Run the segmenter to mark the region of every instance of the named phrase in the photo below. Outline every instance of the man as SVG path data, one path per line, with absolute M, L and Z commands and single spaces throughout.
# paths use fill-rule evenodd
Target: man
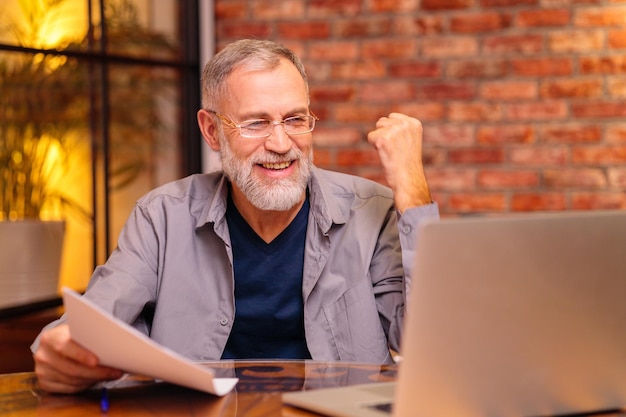
M 208 63 L 203 74 L 203 108 L 198 113 L 198 125 L 208 145 L 222 155 L 223 173 L 196 175 L 159 187 L 139 200 L 120 235 L 118 246 L 104 265 L 95 269 L 85 296 L 165 346 L 195 360 L 215 360 L 223 358 L 304 358 L 382 363 L 391 362 L 389 348 L 398 350 L 405 298 L 416 239 L 416 226 L 423 217 L 438 217 L 437 206 L 432 203 L 421 160 L 421 126 L 418 120 L 396 113 L 380 119 L 367 138 L 378 151 L 391 189 L 364 179 L 318 169 L 312 165 L 312 134 L 317 118 L 310 110 L 308 85 L 302 63 L 290 50 L 270 41 L 242 40 L 227 46 Z M 67 326 L 61 322 L 47 326 L 33 346 L 36 372 L 41 388 L 54 392 L 78 392 L 102 380 L 119 378 L 121 371 L 100 366 L 96 356 L 71 340 Z

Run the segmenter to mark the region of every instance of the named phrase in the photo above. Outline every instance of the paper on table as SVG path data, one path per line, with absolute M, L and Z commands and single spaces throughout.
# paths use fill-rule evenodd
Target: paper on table
M 107 313 L 87 299 L 69 288 L 63 288 L 63 297 L 67 321 L 69 325 L 72 339 L 98 356 L 101 364 L 132 373 L 151 377 L 175 384 L 221 396 L 231 391 L 237 382 L 238 378 L 215 378 L 212 370 L 188 359 L 160 345 L 127 324 Z

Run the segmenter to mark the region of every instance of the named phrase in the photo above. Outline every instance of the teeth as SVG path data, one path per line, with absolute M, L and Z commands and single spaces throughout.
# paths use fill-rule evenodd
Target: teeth
M 284 169 L 290 166 L 290 162 L 282 162 L 280 163 L 268 163 L 262 164 L 263 167 L 267 169 L 271 169 L 276 170 Z

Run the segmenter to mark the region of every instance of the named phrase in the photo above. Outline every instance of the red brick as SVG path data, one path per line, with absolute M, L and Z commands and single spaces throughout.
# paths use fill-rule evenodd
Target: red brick
M 418 96 L 430 100 L 443 100 L 448 99 L 465 100 L 474 98 L 476 94 L 475 89 L 475 85 L 471 83 L 449 82 L 441 82 L 437 83 L 425 84 L 418 87 Z
M 366 149 L 351 149 L 339 150 L 337 154 L 337 164 L 340 166 L 344 166 L 348 167 L 353 166 L 359 167 L 360 166 L 365 166 L 373 164 L 379 164 L 380 160 L 377 151 L 371 147 Z
M 535 142 L 535 137 L 534 128 L 530 125 L 520 125 L 504 124 L 506 125 L 482 126 L 478 129 L 477 138 L 477 142 L 481 144 L 529 144 Z
M 542 6 L 547 7 L 562 7 L 570 5 L 592 5 L 597 4 L 604 3 L 604 0 L 542 0 L 541 2 Z M 609 2 L 611 1 L 613 0 L 609 0 Z
M 540 91 L 541 97 L 550 98 L 562 98 L 566 97 L 577 98 L 586 98 L 601 97 L 603 90 L 603 84 L 601 79 L 586 79 L 576 78 L 574 79 L 564 79 L 545 81 L 541 83 Z
M 479 91 L 480 97 L 489 100 L 506 101 L 524 99 L 537 99 L 538 91 L 537 83 L 533 81 L 490 81 L 482 84 Z
M 485 8 L 494 7 L 506 7 L 524 5 L 528 6 L 531 5 L 538 5 L 540 0 L 481 0 L 480 2 L 481 6 Z M 432 0 L 435 1 L 437 0 Z
M 341 38 L 364 38 L 389 35 L 392 31 L 392 22 L 389 18 L 376 16 L 364 17 L 359 16 L 348 20 L 341 20 L 333 24 L 333 31 Z
M 389 65 L 389 74 L 394 77 L 430 78 L 439 77 L 441 74 L 441 64 L 437 62 L 406 61 L 405 61 L 400 62 L 394 62 Z
M 419 5 L 419 0 L 369 0 L 369 9 L 374 12 L 401 12 L 412 11 L 417 9 Z
M 365 167 L 359 167 L 354 170 L 353 174 L 379 183 L 386 186 L 389 186 L 381 167 L 379 166 L 367 166 Z
M 547 120 L 562 119 L 568 116 L 566 102 L 558 101 L 545 101 L 541 102 L 534 102 L 514 104 L 507 104 L 505 108 L 506 117 L 512 120 Z
M 447 37 L 435 37 L 422 39 L 422 47 L 421 56 L 425 58 L 439 58 L 462 57 L 475 56 L 478 51 L 478 39 L 471 37 L 445 36 Z
M 611 30 L 608 35 L 608 39 L 607 43 L 610 48 L 618 49 L 622 49 L 626 48 L 626 30 Z
M 232 0 L 227 2 L 221 1 L 215 2 L 215 18 L 217 22 L 227 19 L 241 19 L 245 18 L 248 13 L 248 1 L 240 0 L 238 1 Z
M 314 147 L 313 151 L 314 157 L 313 157 L 315 165 L 321 168 L 333 169 L 334 165 L 334 152 L 327 149 L 323 149 Z
M 485 121 L 496 121 L 502 119 L 502 113 L 500 105 L 497 103 L 473 102 L 453 102 L 448 105 L 448 119 L 455 122 L 472 121 L 476 122 Z
M 305 10 L 304 4 L 299 0 L 281 0 L 279 3 L 272 0 L 251 0 L 253 19 L 270 20 L 275 20 L 288 18 L 291 19 L 299 19 L 303 18 Z
M 626 190 L 626 167 L 612 167 L 607 169 L 607 174 L 610 187 L 619 189 Z
M 318 82 L 322 83 L 326 83 L 334 81 L 332 72 L 333 70 L 333 64 L 329 61 L 313 60 L 303 59 L 304 64 L 306 69 L 307 76 L 311 88 Z
M 574 102 L 571 106 L 571 111 L 573 116 L 583 118 L 601 118 L 624 117 L 626 116 L 626 103 L 621 102 L 595 101 L 594 102 L 580 103 Z
M 359 129 L 355 128 L 338 127 L 338 128 L 320 126 L 316 126 L 313 136 L 315 146 L 329 146 L 342 147 L 356 144 L 362 140 L 363 135 Z M 319 122 L 318 124 L 323 124 L 323 122 Z
M 566 144 L 579 143 L 597 143 L 601 141 L 602 137 L 602 128 L 597 125 L 586 125 L 575 123 L 570 123 L 566 124 L 553 124 L 540 127 L 540 136 L 542 141 L 546 143 L 562 143 Z
M 511 209 L 514 211 L 533 211 L 556 210 L 564 210 L 567 208 L 565 195 L 562 193 L 517 193 L 512 196 L 511 205 Z
M 504 151 L 499 148 L 469 148 L 467 149 L 454 149 L 448 151 L 448 159 L 450 163 L 457 164 L 488 164 L 501 163 L 504 159 Z
M 219 37 L 230 38 L 268 38 L 272 31 L 270 24 L 265 22 L 263 23 L 252 23 L 248 22 L 244 24 L 234 21 L 225 21 L 217 24 L 217 32 Z
M 472 6 L 474 2 L 473 0 L 421 0 L 421 10 L 451 10 L 466 9 Z
M 507 13 L 487 12 L 483 13 L 477 13 L 457 15 L 453 16 L 450 20 L 450 31 L 454 33 L 475 33 L 488 32 L 500 30 L 507 28 L 511 25 L 511 15 Z
M 619 55 L 621 56 L 603 56 L 581 57 L 580 60 L 580 70 L 582 74 L 617 74 L 626 73 L 626 56 Z
M 555 58 L 539 58 L 517 59 L 513 59 L 511 63 L 514 75 L 534 77 L 554 76 L 563 75 L 571 75 L 573 71 L 573 67 L 572 58 L 567 57 L 561 58 L 557 57 Z
M 588 146 L 579 146 L 572 149 L 572 162 L 575 164 L 600 164 L 605 165 L 626 163 L 626 146 L 605 146 L 607 147 L 597 146 L 592 147 Z
M 440 148 L 434 148 L 427 145 L 422 149 L 422 158 L 424 166 L 435 165 L 441 165 L 445 164 L 447 157 L 446 151 Z
M 440 102 L 420 101 L 418 102 L 396 103 L 391 106 L 389 111 L 392 111 L 406 114 L 416 118 L 422 121 L 434 121 L 443 119 L 445 112 L 444 105 Z
M 382 106 L 345 103 L 340 103 L 335 105 L 334 106 L 333 114 L 335 120 L 339 122 L 350 123 L 365 123 L 373 125 L 380 117 L 387 115 L 386 111 Z
M 307 56 L 306 51 L 304 44 L 305 43 L 300 40 L 296 39 L 285 39 L 278 41 L 290 49 L 296 54 L 302 58 L 300 59 L 306 60 Z
M 569 149 L 565 146 L 553 146 L 549 147 L 543 146 L 541 147 L 535 146 L 533 147 L 527 147 L 510 149 L 509 154 L 510 162 L 517 165 L 532 166 L 566 166 L 569 162 Z
M 360 50 L 356 41 L 322 41 L 318 42 L 312 43 L 307 52 L 307 59 L 312 60 L 341 61 L 358 59 Z
M 549 188 L 569 188 L 580 189 L 589 188 L 596 189 L 605 187 L 607 183 L 604 173 L 599 169 L 572 169 L 562 169 L 554 170 L 547 169 L 543 171 L 543 181 L 545 186 Z
M 591 52 L 598 52 L 604 49 L 605 35 L 602 30 L 568 30 L 549 33 L 547 37 L 547 42 L 549 47 L 549 51 L 555 53 L 569 53 L 576 52 L 580 53 Z
M 476 176 L 475 169 L 470 167 L 464 168 L 447 168 L 431 167 L 427 172 L 427 176 L 430 188 L 434 191 L 462 191 L 464 192 L 475 188 L 475 182 Z
M 622 192 L 595 192 L 591 193 L 577 192 L 572 194 L 572 209 L 577 210 L 599 210 L 622 209 L 626 208 L 626 194 Z
M 388 102 L 395 102 L 410 101 L 415 98 L 415 89 L 412 82 L 404 81 L 387 81 L 383 82 L 373 82 L 363 85 L 359 93 L 361 101 L 365 103 L 370 102 L 377 102 L 381 103 Z
M 617 144 L 622 143 L 626 143 L 626 123 L 619 123 L 606 126 L 606 139 L 607 143 L 615 143 Z
M 362 43 L 361 55 L 363 59 L 392 58 L 411 58 L 416 55 L 417 47 L 416 40 L 410 39 L 387 39 L 385 40 L 364 40 Z
M 336 79 L 356 79 L 354 80 L 362 79 L 369 80 L 383 77 L 386 73 L 386 68 L 384 64 L 381 60 L 362 60 L 333 64 L 332 69 L 332 77 Z
M 280 38 L 289 39 L 325 39 L 329 37 L 330 33 L 330 27 L 328 22 L 300 22 L 296 24 L 291 23 L 277 23 L 277 30 Z
M 501 212 L 506 210 L 506 197 L 501 193 L 456 193 L 450 197 L 448 204 L 450 209 L 451 209 L 455 212 L 467 213 L 474 212 Z
M 515 189 L 533 187 L 537 186 L 539 183 L 539 175 L 537 172 L 528 170 L 520 171 L 492 170 L 483 170 L 478 173 L 478 184 L 482 187 L 489 189 Z
M 356 94 L 355 87 L 350 84 L 318 84 L 314 86 L 311 86 L 310 91 L 311 100 L 314 102 L 343 102 L 352 100 Z
M 420 15 L 418 16 L 411 15 L 407 16 L 399 16 L 394 19 L 394 33 L 407 36 L 426 35 L 434 35 L 441 34 L 444 30 L 444 26 L 443 17 L 436 15 Z
M 528 34 L 524 35 L 504 35 L 490 36 L 483 41 L 483 51 L 485 55 L 500 54 L 533 54 L 541 52 L 543 48 L 543 36 L 538 34 Z
M 307 11 L 307 18 L 331 18 L 339 16 L 358 16 L 361 11 L 362 13 L 361 0 L 343 0 L 339 2 L 335 0 L 309 0 L 304 4 L 308 4 Z M 277 1 L 271 0 L 272 4 L 278 3 Z
M 454 125 L 446 123 L 447 124 L 428 124 L 424 125 L 423 137 L 424 143 L 430 144 L 459 146 L 475 144 L 474 130 L 471 126 L 463 125 Z
M 610 97 L 622 98 L 626 97 L 626 78 L 611 77 L 607 81 L 607 89 Z
M 626 24 L 626 14 L 623 8 L 619 7 L 609 7 L 605 6 L 603 7 L 579 9 L 575 11 L 574 25 L 582 27 L 597 27 L 622 26 Z
M 546 27 L 565 26 L 569 24 L 571 16 L 570 10 L 565 9 L 539 9 L 535 10 L 523 10 L 518 13 L 515 21 L 517 26 L 522 27 Z
M 446 62 L 447 67 L 446 72 L 447 76 L 451 78 L 499 78 L 507 75 L 507 63 L 503 61 L 497 60 L 496 61 L 485 59 L 486 60 L 458 61 Z

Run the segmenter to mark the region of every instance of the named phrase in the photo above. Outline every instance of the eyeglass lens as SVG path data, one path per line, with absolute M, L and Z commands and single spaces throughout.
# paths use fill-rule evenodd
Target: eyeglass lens
M 295 116 L 282 120 L 284 121 L 273 121 L 266 119 L 250 120 L 242 122 L 239 125 L 242 136 L 255 137 L 260 137 L 270 135 L 275 124 L 282 124 L 283 127 L 286 133 L 296 135 L 311 132 L 314 128 L 315 122 L 315 118 L 311 116 Z

